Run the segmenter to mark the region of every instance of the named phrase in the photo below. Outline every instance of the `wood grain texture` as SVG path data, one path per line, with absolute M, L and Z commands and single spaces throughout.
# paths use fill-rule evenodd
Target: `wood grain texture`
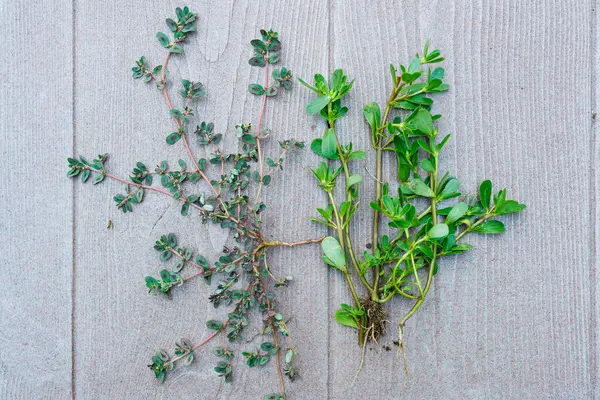
M 65 158 L 70 156 L 72 148 L 72 23 L 71 4 L 39 1 L 35 3 L 0 2 L 0 30 L 2 34 L 0 68 L 3 72 L 2 87 L 0 91 L 0 130 L 2 137 L 0 148 L 0 234 L 3 280 L 0 296 L 0 313 L 2 320 L 0 331 L 0 399 L 67 398 L 71 392 L 71 309 L 72 263 L 72 183 L 65 178 Z
M 143 276 L 157 273 L 162 267 L 152 246 L 161 234 L 176 232 L 180 242 L 215 260 L 229 237 L 218 227 L 201 225 L 198 218 L 179 216 L 179 205 L 151 193 L 133 214 L 123 215 L 115 209 L 111 196 L 124 188 L 106 183 L 96 188 L 77 186 L 76 223 L 78 227 L 76 267 L 75 385 L 77 398 L 109 399 L 117 393 L 120 398 L 158 398 L 165 399 L 222 398 L 235 399 L 258 398 L 279 389 L 274 365 L 248 370 L 239 352 L 234 361 L 234 384 L 219 387 L 219 379 L 212 371 L 218 360 L 212 353 L 213 344 L 198 352 L 196 364 L 173 373 L 164 386 L 157 385 L 146 365 L 156 348 L 174 349 L 174 341 L 187 336 L 198 342 L 206 335 L 205 320 L 224 315 L 227 306 L 215 310 L 206 298 L 212 291 L 200 279 L 174 291 L 173 300 L 146 295 Z M 103 152 L 111 153 L 110 170 L 125 177 L 137 160 L 152 166 L 164 159 L 175 165 L 179 157 L 189 162 L 181 143 L 171 147 L 165 144 L 165 135 L 174 130 L 162 95 L 152 86 L 131 80 L 130 69 L 135 59 L 144 54 L 153 65 L 163 62 L 164 52 L 155 39 L 156 32 L 166 29 L 163 21 L 180 4 L 140 1 L 104 3 L 76 1 L 76 79 L 77 153 L 91 155 Z M 209 93 L 197 106 L 198 120 L 213 121 L 218 132 L 225 132 L 225 146 L 230 152 L 238 148 L 233 125 L 243 122 L 256 122 L 261 100 L 247 92 L 248 84 L 263 78 L 260 69 L 250 67 L 247 62 L 252 53 L 248 42 L 259 35 L 259 29 L 272 27 L 279 31 L 284 45 L 282 65 L 289 66 L 298 77 L 327 68 L 326 24 L 306 24 L 311 15 L 327 16 L 327 2 L 316 1 L 298 8 L 291 2 L 224 1 L 193 3 L 193 10 L 199 13 L 198 33 L 191 38 L 184 57 L 173 56 L 170 67 L 175 86 L 170 88 L 174 102 L 180 103 L 176 91 L 180 77 L 203 81 Z M 303 382 L 287 385 L 298 398 L 321 398 L 326 391 L 327 334 L 315 335 L 315 331 L 328 332 L 326 269 L 314 247 L 269 252 L 269 260 L 275 273 L 297 278 L 282 296 L 281 309 L 293 316 L 290 325 L 296 342 Z M 306 151 L 289 155 L 283 173 L 274 177 L 274 182 L 265 192 L 268 206 L 265 231 L 274 238 L 293 241 L 321 236 L 325 232 L 307 220 L 313 208 L 312 179 L 306 166 L 315 164 L 317 157 Z M 309 93 L 299 86 L 269 102 L 264 125 L 272 129 L 274 138 L 267 146 L 266 153 L 275 156 L 280 150 L 276 140 L 293 137 L 306 141 L 315 135 L 310 128 L 315 122 L 303 112 Z M 257 318 L 246 336 L 252 337 L 262 325 Z M 242 344 L 236 348 L 253 350 L 256 344 Z M 113 220 L 114 229 L 106 230 L 107 219 Z M 206 151 L 192 145 L 200 157 Z
M 590 398 L 594 393 L 596 382 L 595 254 L 592 230 L 594 189 L 592 169 L 584 167 L 591 154 L 591 42 L 592 16 L 590 3 L 495 1 L 464 2 L 407 1 L 391 9 L 388 2 L 333 2 L 333 65 L 343 67 L 358 80 L 350 104 L 351 113 L 340 132 L 351 135 L 354 142 L 367 147 L 367 129 L 359 110 L 369 101 L 385 102 L 390 89 L 388 63 L 407 62 L 428 38 L 447 58 L 445 65 L 452 90 L 438 97 L 434 111 L 442 113 L 441 131 L 455 134 L 440 162 L 461 180 L 464 192 L 475 192 L 480 181 L 490 177 L 497 187 L 508 187 L 510 195 L 529 205 L 526 213 L 505 220 L 509 232 L 497 237 L 472 237 L 474 251 L 467 255 L 443 260 L 428 299 L 406 329 L 411 377 L 405 381 L 401 362 L 392 355 L 369 350 L 363 372 L 352 385 L 356 365 L 336 356 L 329 362 L 331 398 L 358 398 L 364 390 L 374 398 Z M 331 324 L 330 338 L 337 338 L 332 354 L 349 351 L 355 340 L 351 331 Z M 391 304 L 392 327 L 410 306 L 404 300 Z M 330 303 L 330 311 L 348 296 L 337 286 Z M 354 225 L 356 237 L 365 237 L 370 220 L 366 219 Z M 358 360 L 359 352 L 355 346 L 351 359 Z M 395 333 L 382 341 L 390 345 Z
M 380 342 L 394 351 L 369 347 L 361 374 L 353 381 L 360 357 L 354 332 L 333 322 L 333 312 L 350 298 L 341 276 L 323 266 L 316 247 L 272 251 L 268 257 L 275 272 L 296 278 L 281 298 L 281 309 L 290 315 L 302 380 L 287 386 L 292 399 L 551 399 L 600 398 L 598 328 L 600 308 L 597 268 L 600 231 L 597 203 L 599 145 L 597 116 L 600 66 L 596 2 L 494 0 L 316 1 L 203 0 L 190 5 L 200 13 L 199 32 L 191 38 L 185 57 L 175 56 L 170 63 L 173 83 L 185 77 L 205 83 L 209 94 L 197 104 L 197 119 L 214 122 L 217 130 L 225 133 L 225 148 L 235 150 L 234 124 L 256 121 L 260 100 L 247 92 L 247 84 L 263 79 L 258 69 L 248 66 L 249 43 L 264 26 L 279 30 L 284 46 L 282 63 L 303 79 L 341 67 L 357 81 L 348 99 L 350 114 L 339 121 L 339 134 L 366 150 L 370 138 L 361 110 L 368 101 L 385 102 L 390 90 L 388 64 L 406 63 L 428 38 L 443 54 L 451 91 L 437 96 L 434 110 L 444 115 L 439 130 L 453 133 L 440 162 L 460 179 L 464 192 L 475 192 L 480 181 L 489 179 L 529 206 L 525 214 L 505 219 L 508 233 L 495 237 L 471 237 L 472 253 L 443 260 L 426 303 L 405 328 L 411 377 L 406 381 L 393 344 L 398 317 L 411 306 L 404 300 L 391 303 L 391 332 Z M 126 177 L 137 160 L 151 167 L 165 158 L 171 164 L 187 157 L 181 145 L 166 146 L 164 136 L 174 129 L 161 94 L 153 87 L 131 79 L 130 68 L 142 54 L 153 64 L 163 63 L 164 53 L 154 37 L 179 3 L 141 0 L 104 2 L 39 0 L 32 2 L 0 2 L 4 80 L 0 96 L 1 161 L 0 224 L 5 276 L 15 276 L 17 283 L 4 285 L 0 299 L 0 399 L 136 399 L 257 398 L 278 388 L 273 365 L 249 371 L 240 356 L 235 359 L 234 384 L 220 386 L 212 369 L 217 361 L 209 346 L 198 352 L 197 364 L 175 372 L 163 387 L 156 384 L 146 365 L 156 348 L 171 348 L 182 335 L 198 341 L 207 336 L 205 321 L 225 313 L 206 302 L 211 289 L 200 281 L 188 283 L 169 299 L 146 295 L 143 278 L 163 268 L 152 246 L 159 236 L 173 231 L 184 244 L 213 260 L 230 238 L 220 229 L 180 215 L 178 204 L 151 192 L 134 213 L 122 215 L 111 198 L 126 188 L 110 181 L 94 187 L 65 179 L 65 158 L 73 152 L 92 158 L 100 152 L 110 153 L 109 169 Z M 316 193 L 309 169 L 320 161 L 309 150 L 289 156 L 284 170 L 267 190 L 266 230 L 275 238 L 298 241 L 325 233 L 306 219 L 327 200 Z M 265 123 L 277 138 L 293 137 L 307 141 L 323 133 L 326 126 L 303 111 L 312 94 L 298 86 L 269 103 Z M 369 243 L 371 215 L 365 200 L 352 229 L 358 253 Z M 353 168 L 365 176 L 361 191 L 369 197 L 375 185 L 359 164 Z M 33 165 L 46 173 L 32 178 L 25 166 Z M 274 139 L 266 151 L 274 155 L 278 148 Z M 365 167 L 373 171 L 372 153 Z M 177 103 L 176 84 L 170 92 Z M 200 157 L 205 151 L 192 145 Z

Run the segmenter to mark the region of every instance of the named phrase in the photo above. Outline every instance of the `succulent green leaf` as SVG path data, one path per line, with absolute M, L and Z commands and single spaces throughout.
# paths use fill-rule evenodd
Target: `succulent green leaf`
M 313 115 L 318 113 L 325 107 L 329 104 L 330 100 L 331 100 L 329 96 L 319 96 L 313 100 L 306 106 L 306 110 L 309 115 Z
M 337 322 L 342 325 L 352 327 L 356 329 L 359 327 L 353 315 L 349 312 L 342 308 L 339 309 L 335 311 L 334 317 Z
M 375 101 L 366 105 L 363 110 L 364 115 L 371 128 L 371 130 L 375 132 L 379 129 L 381 121 L 381 113 L 379 105 Z
M 457 221 L 464 216 L 468 209 L 468 205 L 464 202 L 460 202 L 453 207 L 447 216 L 446 221 L 446 223 L 451 224 L 452 224 Z
M 415 178 L 408 183 L 408 188 L 415 194 L 419 196 L 431 198 L 434 197 L 434 193 L 429 186 L 425 184 L 421 179 Z
M 494 220 L 489 220 L 473 228 L 472 231 L 484 234 L 496 234 L 503 233 L 505 230 L 504 224 L 500 221 Z
M 361 182 L 362 180 L 362 176 L 359 174 L 352 174 L 348 179 L 346 183 L 346 185 L 348 189 L 352 186 Z
M 428 111 L 424 109 L 419 109 L 413 117 L 412 122 L 417 130 L 429 136 L 433 133 L 434 129 L 433 122 L 431 115 Z
M 429 231 L 427 235 L 430 239 L 441 239 L 446 237 L 449 233 L 449 226 L 444 223 L 439 223 L 441 224 L 434 225 Z
M 331 236 L 327 236 L 321 243 L 321 247 L 327 259 L 331 261 L 332 265 L 337 268 L 343 270 L 346 268 L 346 257 L 337 239 Z
M 479 190 L 480 200 L 482 205 L 486 211 L 489 211 L 490 205 L 490 200 L 492 192 L 492 184 L 490 180 L 486 180 L 481 183 Z
M 337 140 L 335 131 L 332 127 L 326 131 L 322 140 L 321 147 L 321 153 L 323 157 L 330 159 L 338 159 L 337 150 Z

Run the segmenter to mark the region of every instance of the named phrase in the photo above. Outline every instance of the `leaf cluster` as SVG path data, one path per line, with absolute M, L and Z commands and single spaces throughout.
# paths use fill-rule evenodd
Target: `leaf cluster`
M 439 157 L 451 135 L 445 135 L 440 141 L 437 123 L 441 116 L 431 113 L 434 101 L 432 95 L 448 91 L 449 85 L 444 82 L 444 68 L 430 66 L 444 60 L 439 50 L 430 51 L 428 42 L 422 54 L 418 54 L 406 65 L 390 66 L 392 88 L 384 109 L 375 101 L 364 106 L 363 114 L 371 133 L 371 142 L 375 155 L 375 193 L 368 203 L 373 213 L 371 250 L 361 255 L 355 253 L 350 233 L 351 221 L 358 210 L 362 174 L 352 173 L 352 160 L 364 160 L 366 152 L 354 149 L 352 142 L 344 144 L 335 126 L 336 121 L 349 111 L 341 102 L 353 85 L 340 68 L 336 70 L 328 82 L 320 73 L 315 75 L 313 85 L 299 81 L 318 96 L 307 104 L 306 110 L 309 115 L 318 114 L 329 123 L 324 135 L 312 141 L 311 150 L 324 159 L 312 172 L 328 200 L 327 206 L 316 209 L 321 217 L 310 219 L 332 229 L 336 233 L 322 240 L 323 262 L 343 273 L 355 305 L 341 304 L 334 317 L 340 324 L 358 329 L 360 346 L 366 344 L 366 332 L 385 332 L 378 324 L 384 324 L 385 318 L 374 318 L 380 305 L 399 295 L 414 301 L 413 307 L 401 320 L 399 328 L 414 314 L 423 302 L 439 266 L 439 259 L 444 256 L 460 254 L 472 248 L 463 238 L 469 233 L 496 234 L 504 232 L 504 223 L 496 218 L 525 210 L 525 205 L 506 198 L 506 188 L 492 195 L 492 183 L 488 179 L 480 184 L 478 196 L 460 193 L 460 181 L 448 172 L 440 173 Z M 389 153 L 397 161 L 392 182 L 383 174 L 384 158 Z M 343 199 L 337 200 L 338 191 L 333 190 L 343 181 Z M 386 234 L 380 234 L 380 221 L 386 221 Z M 458 202 L 449 205 L 449 200 L 458 198 Z M 358 287 L 354 282 L 357 277 L 360 283 Z
M 205 121 L 194 125 L 197 104 L 208 91 L 201 82 L 182 78 L 178 99 L 171 101 L 168 64 L 170 59 L 184 52 L 184 45 L 190 34 L 196 31 L 198 15 L 185 6 L 175 10 L 175 17 L 165 19 L 169 33 L 158 32 L 156 36 L 160 45 L 168 51 L 164 63 L 153 67 L 143 56 L 136 60 L 132 70 L 132 78 L 156 84 L 168 107 L 168 116 L 174 123 L 174 129 L 166 135 L 166 144 L 182 146 L 189 156 L 187 161 L 179 159 L 173 168 L 165 159 L 151 169 L 142 161 L 136 163 L 126 179 L 119 177 L 108 171 L 108 156 L 104 154 L 90 162 L 83 157 L 68 159 L 68 177 L 80 177 L 83 183 L 90 181 L 95 185 L 108 180 L 124 185 L 126 191 L 113 197 L 118 209 L 129 213 L 151 193 L 167 197 L 181 204 L 180 213 L 205 223 L 213 223 L 231 233 L 236 246 L 225 246 L 222 253 L 211 261 L 193 249 L 180 244 L 174 233 L 160 236 L 154 246 L 160 262 L 166 264 L 159 268 L 158 276 L 145 276 L 145 285 L 149 292 L 171 298 L 175 288 L 195 278 L 202 278 L 214 288 L 208 299 L 215 307 L 228 306 L 227 318 L 220 320 L 208 320 L 205 325 L 211 335 L 195 344 L 189 339 L 180 339 L 171 355 L 166 350 L 160 350 L 153 355 L 149 366 L 161 384 L 177 365 L 189 365 L 196 359 L 195 350 L 221 335 L 223 343 L 214 350 L 219 360 L 213 371 L 227 382 L 233 380 L 234 343 L 243 342 L 251 311 L 259 312 L 263 318 L 263 335 L 271 334 L 273 341 L 264 341 L 257 352 L 244 352 L 249 366 L 264 365 L 272 357 L 281 357 L 279 339 L 289 341 L 282 369 L 276 368 L 281 378 L 285 374 L 292 381 L 299 375 L 294 365 L 295 352 L 286 318 L 279 309 L 273 288 L 284 288 L 293 280 L 291 276 L 275 277 L 266 262 L 267 248 L 315 243 L 317 239 L 292 243 L 266 239 L 263 230 L 263 214 L 267 207 L 260 197 L 262 189 L 272 183 L 275 172 L 283 169 L 284 159 L 288 153 L 303 149 L 305 143 L 292 139 L 279 139 L 280 155 L 264 154 L 265 143 L 272 133 L 261 125 L 268 99 L 292 88 L 292 71 L 287 67 L 269 68 L 282 60 L 281 45 L 278 33 L 272 30 L 260 30 L 261 38 L 251 41 L 253 55 L 248 64 L 264 68 L 265 81 L 248 86 L 250 93 L 261 96 L 262 104 L 256 127 L 249 123 L 237 124 L 234 135 L 240 140 L 237 151 L 227 153 L 221 148 L 226 132 L 218 133 L 214 123 Z M 204 151 L 205 157 L 195 156 L 190 143 L 191 136 Z M 285 389 L 282 384 L 281 393 L 272 398 L 285 398 Z

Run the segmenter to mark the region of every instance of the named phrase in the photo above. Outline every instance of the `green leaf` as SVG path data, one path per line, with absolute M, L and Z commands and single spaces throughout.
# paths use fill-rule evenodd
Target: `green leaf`
M 330 100 L 331 100 L 329 96 L 320 96 L 308 103 L 306 107 L 306 110 L 309 115 L 313 115 L 318 113 L 325 107 L 329 104 Z
M 182 206 L 181 211 L 181 215 L 183 216 L 187 216 L 189 214 L 189 210 L 190 206 L 189 203 L 184 203 Z
M 490 201 L 492 190 L 492 184 L 490 180 L 486 180 L 481 183 L 479 190 L 480 198 L 480 199 L 482 206 L 486 209 L 484 210 L 489 211 Z
M 264 185 L 267 186 L 270 184 L 271 180 L 271 176 L 269 175 L 265 175 L 262 180 Z
M 468 209 L 468 205 L 464 202 L 460 202 L 453 207 L 447 216 L 446 221 L 446 223 L 451 224 L 452 224 L 457 221 L 464 216 Z
M 264 58 L 265 57 L 253 57 L 248 60 L 248 62 L 251 66 L 255 66 L 264 67 L 266 64 Z
M 81 180 L 84 184 L 89 178 L 91 173 L 89 169 L 87 169 L 83 171 L 81 175 Z
M 177 53 L 179 54 L 184 52 L 183 48 L 179 45 L 177 44 L 173 44 L 169 49 L 170 52 L 173 53 Z
M 165 282 L 170 282 L 171 280 L 171 276 L 169 271 L 165 269 L 164 269 L 160 271 L 160 273 L 161 279 Z
M 177 31 L 177 23 L 173 20 L 169 18 L 167 18 L 166 21 L 166 23 L 170 30 L 173 32 Z
M 428 111 L 424 109 L 419 109 L 411 121 L 415 126 L 417 130 L 429 136 L 433 133 L 434 129 L 433 122 L 431 115 Z
M 424 159 L 421 163 L 421 168 L 422 166 L 423 170 L 429 173 L 433 173 L 435 170 L 435 169 L 430 159 Z
M 249 85 L 248 89 L 251 94 L 258 95 L 262 95 L 266 92 L 265 91 L 264 87 L 259 84 L 253 84 Z
M 338 159 L 337 150 L 337 142 L 335 130 L 331 128 L 326 131 L 322 140 L 321 147 L 321 152 L 323 157 L 330 159 Z
M 349 160 L 355 159 L 356 160 L 364 160 L 366 157 L 366 153 L 363 151 L 353 151 L 348 157 Z
M 427 235 L 430 239 L 440 239 L 444 238 L 449 234 L 449 230 L 448 226 L 444 223 L 440 223 L 432 227 L 429 231 Z
M 242 135 L 242 142 L 248 144 L 256 144 L 256 139 L 253 135 L 249 134 L 246 134 Z
M 274 53 L 270 53 L 269 58 L 269 63 L 272 64 L 276 64 L 280 59 L 280 53 L 276 52 L 272 52 Z
M 346 183 L 346 185 L 348 189 L 352 186 L 361 182 L 362 180 L 362 176 L 359 174 L 352 174 L 348 179 Z
M 434 198 L 434 193 L 429 186 L 424 183 L 424 182 L 417 178 L 415 178 L 408 183 L 408 188 L 415 194 L 419 196 L 432 198 L 433 196 Z
M 315 138 L 311 143 L 310 147 L 313 152 L 318 155 L 322 157 L 324 157 L 321 148 L 322 150 L 322 139 L 320 138 Z
M 272 97 L 276 95 L 277 95 L 278 91 L 278 86 L 275 85 L 268 87 L 265 93 L 266 96 L 268 97 Z
M 266 46 L 264 42 L 259 39 L 255 39 L 250 42 L 250 44 L 256 49 L 265 52 L 266 50 Z
M 440 194 L 441 198 L 443 199 L 447 199 L 458 196 L 458 190 L 460 186 L 460 182 L 456 178 L 452 178 L 448 180 Z
M 366 105 L 363 110 L 364 115 L 371 128 L 374 132 L 378 130 L 380 126 L 381 116 L 380 107 L 375 101 Z
M 496 234 L 503 233 L 505 230 L 504 224 L 500 221 L 495 220 L 491 220 L 483 223 L 473 228 L 472 231 L 484 234 Z
M 259 361 L 259 364 L 262 366 L 268 363 L 268 362 L 270 358 L 267 354 L 266 356 L 261 357 Z
M 213 330 L 217 331 L 221 329 L 222 329 L 223 325 L 220 321 L 210 320 L 206 322 L 206 324 L 207 328 Z
M 93 178 L 92 183 L 94 185 L 95 185 L 103 181 L 105 177 L 105 175 L 103 174 L 98 174 Z
M 333 237 L 329 236 L 322 241 L 321 246 L 324 253 L 328 260 L 330 260 L 334 267 L 339 268 L 337 269 L 345 270 L 346 266 L 346 257 L 337 239 Z
M 191 364 L 194 360 L 194 353 L 190 353 L 187 357 L 185 357 L 183 361 L 183 365 L 187 366 Z
M 358 325 L 353 315 L 349 312 L 342 308 L 341 308 L 337 310 L 336 311 L 334 315 L 335 320 L 340 324 L 345 326 L 349 326 L 358 329 Z
M 167 48 L 170 43 L 170 41 L 166 34 L 162 33 L 163 32 L 158 32 L 156 35 L 157 38 L 159 42 L 163 47 Z
M 498 215 L 505 215 L 522 211 L 526 208 L 526 204 L 520 204 L 514 200 L 507 200 L 496 204 L 495 213 Z
M 166 143 L 171 145 L 176 143 L 176 142 L 180 140 L 181 136 L 179 133 L 175 132 L 174 132 L 170 134 L 169 134 L 166 139 Z
M 408 67 L 408 73 L 412 73 L 416 72 L 419 68 L 421 64 L 420 59 L 417 57 L 416 57 L 412 59 L 411 62 Z

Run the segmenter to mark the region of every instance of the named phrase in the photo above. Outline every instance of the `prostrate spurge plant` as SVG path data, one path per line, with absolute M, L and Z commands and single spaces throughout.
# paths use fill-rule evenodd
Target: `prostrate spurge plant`
M 268 286 L 285 287 L 292 277 L 275 277 L 267 263 L 267 251 L 270 247 L 299 245 L 320 242 L 322 238 L 291 243 L 266 239 L 262 229 L 262 214 L 267 205 L 260 201 L 263 187 L 271 183 L 271 174 L 282 168 L 285 154 L 305 146 L 294 139 L 280 141 L 281 154 L 274 158 L 264 156 L 262 144 L 270 134 L 261 126 L 268 99 L 292 88 L 292 73 L 284 67 L 270 70 L 270 66 L 279 62 L 281 46 L 277 32 L 261 30 L 261 39 L 251 40 L 254 53 L 248 64 L 264 68 L 264 82 L 249 85 L 249 92 L 262 98 L 262 102 L 255 130 L 248 122 L 235 127 L 242 144 L 240 153 L 224 154 L 218 147 L 223 135 L 215 132 L 213 123 L 203 121 L 194 129 L 190 126 L 195 103 L 206 91 L 201 83 L 183 80 L 180 91 L 181 107 L 175 108 L 169 95 L 168 62 L 173 54 L 183 53 L 183 45 L 188 35 L 196 30 L 197 15 L 186 7 L 176 9 L 176 19 L 165 20 L 174 39 L 161 32 L 156 35 L 161 45 L 168 50 L 162 66 L 150 67 L 142 56 L 132 69 L 134 78 L 154 83 L 165 99 L 176 129 L 165 137 L 168 145 L 182 144 L 189 156 L 190 168 L 180 159 L 176 168 L 169 167 L 167 161 L 161 161 L 153 171 L 139 161 L 128 178 L 119 178 L 106 169 L 107 155 L 101 155 L 90 163 L 84 157 L 68 159 L 70 177 L 81 177 L 82 183 L 90 179 L 94 185 L 109 178 L 125 185 L 125 193 L 114 196 L 117 207 L 124 212 L 131 212 L 135 204 L 142 203 L 147 192 L 156 192 L 181 203 L 181 215 L 197 215 L 203 223 L 211 222 L 231 231 L 239 246 L 223 248 L 223 255 L 213 262 L 181 245 L 173 234 L 162 235 L 154 246 L 163 262 L 172 262 L 171 267 L 160 270 L 158 277 L 146 276 L 146 286 L 152 293 L 169 294 L 173 288 L 199 276 L 210 283 L 213 276 L 219 279 L 216 289 L 209 299 L 216 307 L 223 304 L 231 307 L 227 319 L 206 321 L 206 325 L 212 332 L 207 338 L 196 342 L 183 338 L 175 346 L 174 355 L 160 349 L 153 357 L 150 366 L 159 382 L 163 382 L 170 371 L 180 364 L 187 365 L 194 361 L 196 350 L 220 335 L 222 339 L 214 352 L 219 360 L 214 370 L 228 382 L 232 379 L 232 360 L 235 351 L 225 343 L 240 341 L 248 324 L 248 313 L 256 307 L 262 313 L 264 322 L 263 335 L 270 334 L 273 340 L 264 340 L 260 346 L 241 353 L 250 367 L 262 366 L 275 359 L 281 392 L 267 395 L 264 399 L 285 399 L 284 374 L 293 381 L 297 375 L 294 363 L 296 353 L 285 316 L 278 310 L 274 293 Z M 196 158 L 190 146 L 190 132 L 194 135 L 199 146 L 203 146 L 210 158 Z M 200 191 L 195 184 L 206 183 L 207 191 Z M 252 182 L 256 185 L 252 199 L 248 191 Z M 281 346 L 280 338 L 285 338 L 288 346 Z M 214 169 L 213 178 L 209 177 L 209 166 Z M 153 184 L 157 179 L 161 185 Z
M 344 145 L 336 131 L 336 121 L 348 112 L 341 102 L 353 85 L 339 68 L 328 81 L 320 74 L 315 75 L 313 85 L 300 81 L 319 96 L 306 105 L 307 114 L 320 114 L 329 125 L 322 138 L 315 139 L 311 145 L 312 151 L 329 161 L 320 163 L 313 173 L 328 199 L 328 205 L 317 209 L 321 217 L 312 219 L 332 229 L 335 234 L 322 240 L 323 260 L 344 275 L 354 302 L 353 306 L 342 304 L 334 317 L 339 323 L 357 329 L 360 346 L 364 346 L 368 340 L 376 340 L 385 333 L 386 313 L 382 305 L 398 295 L 413 302 L 413 306 L 401 319 L 398 326 L 398 342 L 407 374 L 406 353 L 402 335 L 405 323 L 422 305 L 429 291 L 441 257 L 459 254 L 472 248 L 464 240 L 467 233 L 496 234 L 504 232 L 504 223 L 493 218 L 525 210 L 525 205 L 506 199 L 506 190 L 501 190 L 492 197 L 492 184 L 488 179 L 479 186 L 479 196 L 460 195 L 458 179 L 439 169 L 439 155 L 451 134 L 438 141 L 439 132 L 434 123 L 442 116 L 429 113 L 434 102 L 429 95 L 446 91 L 450 87 L 443 83 L 444 68 L 431 69 L 427 66 L 444 61 L 438 50 L 429 52 L 427 43 L 423 53 L 414 57 L 408 66 L 400 65 L 400 71 L 390 64 L 392 89 L 382 114 L 380 106 L 375 102 L 367 104 L 363 111 L 371 132 L 371 143 L 375 152 L 375 193 L 370 202 L 373 213 L 371 251 L 357 254 L 350 235 L 351 221 L 359 207 L 359 185 L 363 179 L 362 175 L 350 172 L 350 164 L 365 157 L 365 152 L 355 150 L 351 142 Z M 397 188 L 385 182 L 391 178 L 383 173 L 383 157 L 386 152 L 394 154 L 397 160 Z M 387 222 L 389 234 L 380 234 L 380 221 L 384 217 Z M 342 180 L 343 199 L 337 198 L 335 188 Z M 391 110 L 400 110 L 403 114 L 392 118 Z M 451 206 L 446 200 L 461 197 L 458 202 Z

